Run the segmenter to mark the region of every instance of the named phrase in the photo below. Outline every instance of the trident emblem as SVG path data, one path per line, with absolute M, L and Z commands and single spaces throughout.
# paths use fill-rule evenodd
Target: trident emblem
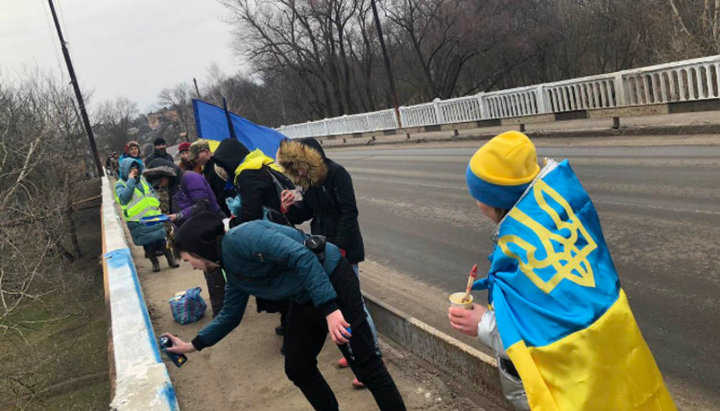
M 595 283 L 592 268 L 586 257 L 596 249 L 597 245 L 572 210 L 569 204 L 561 195 L 542 180 L 538 180 L 532 190 L 539 207 L 551 217 L 557 229 L 552 232 L 517 208 L 513 208 L 508 215 L 529 228 L 538 236 L 546 254 L 545 259 L 539 260 L 536 255 L 537 247 L 516 235 L 505 235 L 498 240 L 498 244 L 505 254 L 517 260 L 521 271 L 539 288 L 548 295 L 564 278 L 584 287 L 594 287 Z M 534 270 L 543 270 L 556 273 L 546 282 Z M 546 195 L 563 208 L 564 215 L 559 214 L 546 200 Z M 510 248 L 511 244 L 525 252 L 526 262 Z M 585 244 L 577 244 L 580 238 Z

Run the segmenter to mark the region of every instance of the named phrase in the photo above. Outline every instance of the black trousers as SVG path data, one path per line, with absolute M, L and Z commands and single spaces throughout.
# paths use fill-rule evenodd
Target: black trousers
M 373 335 L 366 319 L 358 280 L 351 265 L 343 258 L 330 278 L 338 296 L 337 302 L 346 321 L 351 324 L 351 334 L 350 343 L 338 346 L 357 377 L 371 392 L 380 410 L 406 410 L 404 402 L 393 380 L 376 350 Z M 338 410 L 338 403 L 333 392 L 317 368 L 317 356 L 322 349 L 328 333 L 327 323 L 324 317 L 311 303 L 300 305 L 293 303 L 288 315 L 285 338 L 285 371 L 288 378 L 299 387 L 315 410 Z
M 222 269 L 219 268 L 213 271 L 205 271 L 203 272 L 206 282 L 213 314 L 213 318 L 217 316 L 222 308 L 224 299 L 225 279 L 223 276 Z

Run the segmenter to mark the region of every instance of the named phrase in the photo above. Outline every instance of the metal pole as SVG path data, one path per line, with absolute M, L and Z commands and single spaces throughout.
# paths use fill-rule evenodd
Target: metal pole
M 48 0 L 48 2 L 54 22 L 59 38 L 62 50 L 74 90 L 78 102 L 79 108 L 85 129 L 88 136 L 90 147 L 95 161 L 99 176 L 103 176 L 104 174 L 103 168 L 98 154 L 94 136 L 86 110 L 81 92 L 77 80 L 67 47 L 61 30 L 52 0 Z
M 196 92 L 197 95 L 197 99 L 201 99 L 201 97 L 198 86 L 196 78 L 194 77 L 193 79 L 194 85 Z
M 375 0 L 371 0 L 371 5 L 374 17 L 374 19 L 383 56 L 386 71 L 388 76 L 391 93 L 391 97 L 398 125 L 402 128 L 401 118 L 400 116 L 398 100 L 392 71 L 388 54 L 386 48 L 382 31 L 379 17 L 375 2 Z

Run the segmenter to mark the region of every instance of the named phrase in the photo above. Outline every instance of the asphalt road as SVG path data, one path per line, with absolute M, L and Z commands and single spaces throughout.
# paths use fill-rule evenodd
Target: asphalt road
M 654 145 L 653 140 L 641 140 L 642 146 L 615 146 L 588 139 L 570 146 L 553 147 L 554 142 L 538 142 L 538 156 L 569 160 L 597 208 L 618 273 L 641 329 L 668 383 L 674 392 L 691 399 L 697 396 L 699 404 L 720 404 L 720 359 L 718 321 L 720 317 L 720 265 L 716 260 L 720 254 L 720 145 Z M 465 148 L 450 144 L 441 147 L 389 149 L 381 147 L 350 151 L 331 151 L 328 156 L 346 167 L 353 177 L 368 258 L 415 277 L 420 287 L 425 282 L 448 292 L 463 289 L 469 268 L 477 261 L 481 273 L 487 270 L 493 224 L 481 214 L 466 190 L 464 172 L 467 161 L 481 143 Z

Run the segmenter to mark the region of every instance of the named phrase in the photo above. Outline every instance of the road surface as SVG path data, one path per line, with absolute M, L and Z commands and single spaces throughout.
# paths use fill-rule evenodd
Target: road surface
M 606 238 L 622 283 L 643 333 L 679 405 L 702 408 L 720 405 L 720 351 L 715 347 L 720 338 L 718 323 L 720 316 L 720 265 L 716 262 L 720 253 L 720 137 L 673 137 L 554 139 L 537 139 L 538 157 L 568 158 L 598 210 Z M 482 216 L 467 191 L 464 180 L 466 162 L 482 142 L 422 144 L 328 151 L 329 157 L 346 167 L 353 178 L 368 259 L 411 276 L 421 288 L 424 283 L 448 293 L 463 288 L 469 268 L 477 261 L 481 272 L 487 271 L 493 224 Z

